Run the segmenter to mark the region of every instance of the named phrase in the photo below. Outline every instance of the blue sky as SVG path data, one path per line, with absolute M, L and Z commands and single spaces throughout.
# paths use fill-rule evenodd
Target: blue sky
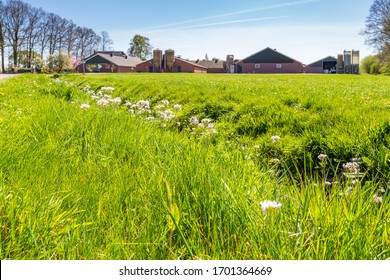
M 205 57 L 206 52 L 209 57 L 225 58 L 227 54 L 234 54 L 236 58 L 244 58 L 267 47 L 274 48 L 283 53 L 304 63 L 310 63 L 329 55 L 336 56 L 345 49 L 361 50 L 361 57 L 372 54 L 373 50 L 364 44 L 364 37 L 358 34 L 363 28 L 373 0 L 218 0 L 192 0 L 188 1 L 170 0 L 154 0 L 142 1 L 126 0 L 26 0 L 32 5 L 74 21 L 78 25 L 93 28 L 96 32 L 107 31 L 113 40 L 115 49 L 127 51 L 131 37 L 138 33 L 149 38 L 153 47 L 163 49 L 171 48 L 184 58 L 196 59 Z

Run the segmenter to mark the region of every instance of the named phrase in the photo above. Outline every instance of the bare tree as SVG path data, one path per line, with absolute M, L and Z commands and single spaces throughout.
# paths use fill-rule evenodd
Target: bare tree
M 390 0 L 375 0 L 370 9 L 369 15 L 366 20 L 366 24 L 365 29 L 363 34 L 366 36 L 366 43 L 380 50 L 384 45 L 390 43 Z
M 60 28 L 62 20 L 61 17 L 53 13 L 49 13 L 47 18 L 48 32 L 47 37 L 48 35 L 48 43 L 49 55 L 53 55 L 57 49 L 58 47 L 60 34 Z
M 112 40 L 109 35 L 107 31 L 103 31 L 100 33 L 101 41 L 101 50 L 104 51 L 112 50 L 113 41 Z
M 4 14 L 5 14 L 3 2 L 0 0 L 0 43 L 1 61 L 1 67 L 0 72 L 4 72 L 5 68 L 5 61 L 4 63 L 5 57 L 5 38 L 4 19 Z
M 47 25 L 48 19 L 48 15 L 45 11 L 41 19 L 38 30 L 37 29 L 38 35 L 38 43 L 39 53 L 43 58 L 44 52 L 47 47 L 49 36 L 48 37 L 49 30 L 49 26 Z
M 17 67 L 18 61 L 18 51 L 20 46 L 24 43 L 27 21 L 27 16 L 29 12 L 30 6 L 22 1 L 16 0 L 9 0 L 6 5 L 4 10 L 5 20 L 5 27 L 7 34 L 7 39 L 9 43 L 12 47 L 13 61 L 13 65 Z
M 27 67 L 31 69 L 31 63 L 34 58 L 33 56 L 35 52 L 34 51 L 35 48 L 39 38 L 39 33 L 38 33 L 40 26 L 40 20 L 45 12 L 42 9 L 38 8 L 30 7 L 27 20 L 28 22 L 26 32 L 26 49 L 28 52 L 27 63 Z
M 67 25 L 66 32 L 66 49 L 68 57 L 71 57 L 73 50 L 74 52 L 76 41 L 76 33 L 77 25 L 70 20 Z
M 87 57 L 92 54 L 95 49 L 98 48 L 101 39 L 92 29 L 84 27 L 78 27 L 76 31 L 77 36 L 76 49 L 76 56 L 79 56 L 83 58 Z

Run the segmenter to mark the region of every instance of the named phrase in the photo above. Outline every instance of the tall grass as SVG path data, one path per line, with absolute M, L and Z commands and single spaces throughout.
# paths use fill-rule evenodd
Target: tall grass
M 385 259 L 390 257 L 388 180 L 387 159 L 388 80 L 382 77 L 354 76 L 316 76 L 140 75 L 62 76 L 59 81 L 43 76 L 26 75 L 0 84 L 0 175 L 1 259 L 298 259 Z M 183 106 L 173 121 L 166 123 L 129 113 L 124 101 L 149 100 L 153 108 L 164 99 Z M 114 95 L 122 97 L 122 105 L 98 106 L 83 90 L 88 84 L 95 92 L 104 86 L 114 86 Z M 189 120 L 191 116 L 211 118 L 218 133 L 206 137 L 193 132 Z M 356 178 L 346 178 L 342 164 L 358 156 L 363 174 Z M 265 200 L 279 201 L 283 206 L 279 209 L 268 209 L 264 214 L 259 203 Z M 272 144 L 271 135 L 280 135 L 281 141 Z M 327 153 L 327 159 L 321 162 L 316 158 L 321 153 Z M 80 108 L 84 102 L 92 106 L 87 111 Z M 375 201 L 373 196 L 382 198 L 382 202 Z

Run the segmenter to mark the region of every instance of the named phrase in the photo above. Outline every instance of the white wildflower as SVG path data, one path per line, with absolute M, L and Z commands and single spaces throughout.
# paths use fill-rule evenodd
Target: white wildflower
M 214 124 L 213 123 L 209 123 L 207 127 L 207 129 L 214 129 Z
M 163 103 L 165 105 L 169 105 L 169 101 L 167 100 L 162 100 L 161 103 Z
M 269 208 L 273 209 L 277 209 L 281 208 L 282 204 L 280 203 L 275 202 L 277 201 L 272 201 L 266 200 L 262 202 L 260 202 L 260 203 L 263 214 L 266 214 L 267 209 Z
M 113 92 L 115 89 L 112 87 L 102 87 L 101 90 L 103 92 Z
M 272 136 L 271 139 L 272 143 L 275 143 L 281 140 L 280 136 Z
M 322 162 L 326 160 L 327 159 L 327 155 L 325 154 L 320 154 L 320 156 L 319 154 L 317 158 Z
M 112 99 L 112 102 L 119 105 L 121 104 L 122 100 L 120 97 L 115 97 L 117 98 Z
M 191 124 L 192 123 L 194 125 L 198 125 L 199 123 L 199 121 L 197 117 L 196 116 L 192 116 L 189 120 Z
M 97 105 L 102 106 L 108 106 L 109 105 L 109 101 L 107 99 L 103 98 L 97 101 Z
M 260 146 L 259 145 L 255 145 L 254 148 L 256 149 L 260 149 Z
M 348 172 L 355 173 L 355 174 L 359 173 L 359 163 L 355 162 L 349 162 L 344 164 L 343 163 L 343 168 Z
M 374 202 L 378 204 L 381 204 L 383 202 L 383 198 L 375 194 L 373 197 Z
M 182 106 L 178 104 L 175 104 L 173 108 L 173 109 L 178 111 L 182 109 Z
M 81 104 L 80 108 L 86 110 L 90 109 L 90 105 L 88 104 Z
M 155 105 L 155 109 L 160 110 L 161 109 L 165 109 L 166 108 L 164 104 L 160 104 L 156 106 Z
M 129 107 L 133 106 L 132 105 L 132 103 L 130 102 L 126 102 L 124 105 L 124 106 Z
M 204 120 L 203 118 L 201 122 L 204 124 L 208 124 L 211 123 L 211 119 L 205 118 Z

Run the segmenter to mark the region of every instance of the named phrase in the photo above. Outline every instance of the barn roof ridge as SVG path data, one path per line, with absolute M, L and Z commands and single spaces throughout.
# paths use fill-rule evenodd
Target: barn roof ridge
M 301 63 L 301 62 L 286 55 L 280 52 L 275 49 L 269 48 L 271 47 L 267 47 L 245 58 L 240 60 L 238 63 L 247 61 L 251 58 L 259 55 L 262 53 L 269 51 L 270 51 L 278 55 L 279 57 L 284 59 L 285 60 L 291 60 L 290 63 L 293 62 L 297 62 Z M 261 63 L 276 63 L 274 62 L 258 62 Z M 267 59 L 269 59 L 268 56 Z M 252 62 L 255 63 L 257 62 Z M 264 59 L 263 57 L 262 59 Z M 283 63 L 282 61 L 281 63 Z

